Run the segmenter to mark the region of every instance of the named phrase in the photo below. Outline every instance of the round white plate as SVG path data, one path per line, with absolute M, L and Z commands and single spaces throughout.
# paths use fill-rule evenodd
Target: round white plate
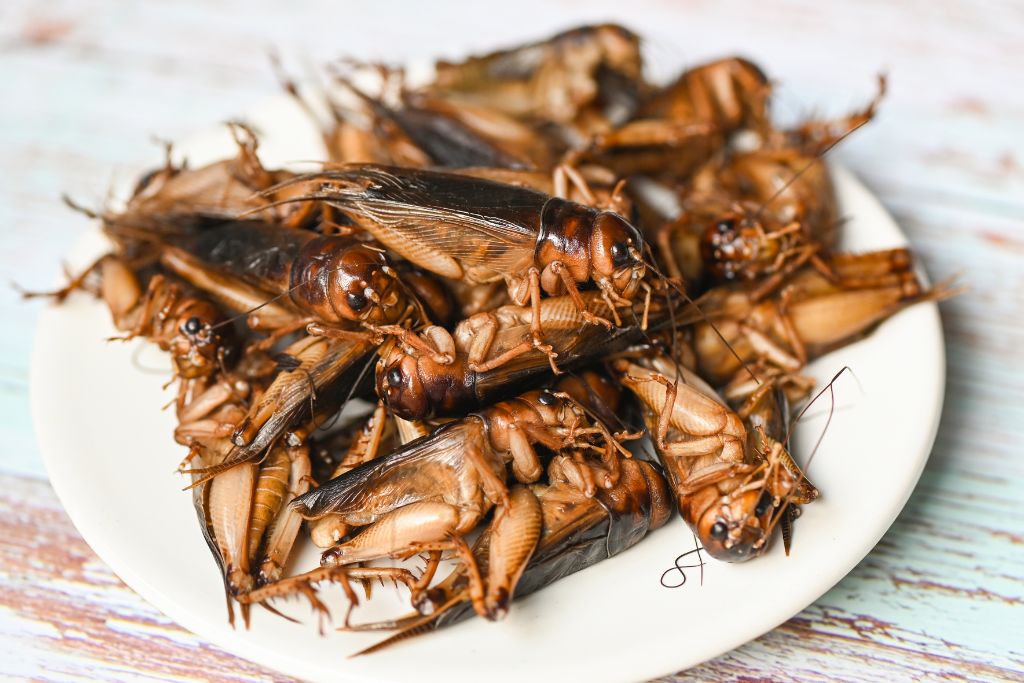
M 944 353 L 936 305 L 918 305 L 885 322 L 872 336 L 815 362 L 809 369 L 823 384 L 844 364 L 855 372 L 836 383 L 836 414 L 808 474 L 823 493 L 796 524 L 792 556 L 786 557 L 778 541 L 765 557 L 735 566 L 714 561 L 681 574 L 673 568 L 677 557 L 694 549 L 693 536 L 678 516 L 635 547 L 516 603 L 507 619 L 497 624 L 474 619 L 372 655 L 351 659 L 347 656 L 380 639 L 380 634 L 319 633 L 305 603 L 284 603 L 283 610 L 306 621 L 296 625 L 257 608 L 249 630 L 228 626 L 221 577 L 200 532 L 184 479 L 173 472 L 184 451 L 172 441 L 173 413 L 161 410 L 174 391 L 161 388 L 167 377 L 167 360 L 150 345 L 104 341 L 115 334 L 105 307 L 84 293 L 42 313 L 35 344 L 30 385 L 36 430 L 53 486 L 82 536 L 126 583 L 177 622 L 227 650 L 287 674 L 316 681 L 430 682 L 551 680 L 636 681 L 679 671 L 751 640 L 794 615 L 831 588 L 867 554 L 894 520 L 917 481 L 936 433 L 944 386 Z M 319 137 L 305 116 L 288 99 L 276 99 L 248 117 L 262 135 L 261 154 L 269 166 L 323 157 Z M 843 247 L 856 250 L 890 247 L 906 243 L 898 227 L 873 196 L 848 173 L 836 168 L 837 188 L 845 224 Z M 215 130 L 178 147 L 196 165 L 234 153 L 226 131 Z M 796 455 L 803 462 L 823 425 L 829 402 L 826 396 L 797 430 Z M 376 590 L 374 605 L 356 612 L 356 618 L 401 612 L 396 590 Z M 85 236 L 70 260 L 75 267 L 86 264 L 105 249 L 97 230 Z M 292 571 L 316 567 L 318 553 L 306 546 Z M 679 563 L 693 564 L 694 554 Z

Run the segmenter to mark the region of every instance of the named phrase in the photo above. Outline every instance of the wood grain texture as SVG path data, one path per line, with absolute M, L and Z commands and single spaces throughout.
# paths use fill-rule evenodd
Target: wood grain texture
M 3 675 L 59 680 L 123 681 L 127 678 L 179 681 L 212 678 L 257 681 L 282 678 L 229 655 L 181 629 L 131 591 L 101 562 L 79 536 L 46 482 L 0 475 L 0 659 L 4 664 Z
M 874 551 L 839 585 L 798 616 L 754 642 L 669 680 L 1024 680 L 1024 638 L 1020 638 L 1024 579 L 1024 306 L 1024 92 L 1018 87 L 1024 11 L 1022 3 L 821 3 L 799 0 L 770 3 L 633 3 L 569 2 L 557 6 L 523 1 L 492 7 L 386 3 L 346 5 L 325 0 L 265 8 L 241 1 L 153 3 L 7 0 L 0 5 L 0 150 L 0 264 L 7 279 L 39 288 L 53 281 L 60 258 L 88 223 L 59 204 L 62 191 L 88 203 L 100 203 L 112 181 L 160 161 L 153 134 L 172 139 L 237 115 L 277 91 L 265 54 L 274 45 L 294 72 L 341 53 L 396 61 L 438 53 L 451 56 L 543 34 L 584 20 L 618 18 L 651 38 L 650 61 L 659 74 L 731 52 L 746 53 L 780 81 L 778 115 L 792 119 L 818 109 L 837 114 L 869 98 L 877 71 L 888 70 L 892 87 L 877 121 L 836 150 L 835 156 L 867 182 L 900 221 L 933 278 L 960 273 L 971 291 L 942 305 L 948 360 L 946 407 L 932 459 L 904 512 Z M 55 680 L 282 679 L 221 651 L 175 626 L 120 583 L 80 540 L 48 486 L 30 427 L 27 403 L 28 355 L 38 308 L 20 303 L 12 290 L 0 286 L 0 441 L 0 676 Z M 516 29 L 525 13 L 536 26 L 529 35 Z

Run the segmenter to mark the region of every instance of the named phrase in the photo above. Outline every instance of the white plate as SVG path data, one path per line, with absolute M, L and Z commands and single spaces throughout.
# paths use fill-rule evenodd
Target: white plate
M 379 634 L 317 634 L 314 618 L 297 625 L 256 609 L 250 631 L 227 626 L 221 578 L 198 528 L 189 493 L 179 490 L 185 482 L 172 472 L 184 451 L 172 442 L 173 414 L 159 409 L 172 395 L 162 389 L 167 361 L 149 345 L 104 342 L 116 333 L 103 306 L 82 294 L 41 315 L 33 356 L 31 389 L 35 426 L 52 484 L 79 531 L 96 552 L 131 587 L 180 624 L 225 649 L 290 675 L 317 681 L 471 681 L 484 676 L 492 682 L 540 679 L 607 681 L 641 680 L 675 672 L 727 651 L 775 627 L 829 590 L 866 555 L 894 520 L 918 480 L 936 432 L 944 388 L 944 353 L 936 305 L 917 305 L 883 324 L 870 338 L 818 360 L 808 369 L 823 383 L 845 364 L 857 375 L 839 380 L 836 415 L 808 474 L 824 494 L 797 522 L 793 554 L 786 558 L 778 542 L 764 558 L 736 566 L 709 560 L 703 570 L 687 569 L 685 586 L 666 589 L 661 579 L 678 556 L 694 548 L 693 536 L 678 517 L 634 548 L 516 603 L 507 620 L 493 625 L 477 618 L 370 656 L 348 659 L 348 655 L 381 638 Z M 319 138 L 304 115 L 285 99 L 269 101 L 249 118 L 263 134 L 262 155 L 269 165 L 322 157 Z M 842 213 L 847 217 L 843 247 L 859 250 L 904 245 L 904 235 L 874 197 L 850 173 L 835 170 Z M 203 163 L 233 153 L 227 133 L 217 129 L 182 146 L 192 163 Z M 803 460 L 821 428 L 828 400 L 797 431 L 796 454 Z M 71 262 L 84 265 L 105 249 L 98 231 L 85 236 Z M 299 571 L 317 565 L 317 554 L 309 547 L 296 562 Z M 297 617 L 309 614 L 306 606 L 290 602 L 284 609 Z M 383 599 L 392 614 L 400 604 L 396 598 Z M 670 572 L 665 581 L 679 583 L 680 575 Z

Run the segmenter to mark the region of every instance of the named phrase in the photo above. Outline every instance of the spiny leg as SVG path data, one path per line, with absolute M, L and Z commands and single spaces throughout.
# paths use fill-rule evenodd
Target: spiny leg
M 616 327 L 622 327 L 622 321 L 613 299 L 624 301 L 614 290 L 606 278 L 603 278 L 597 283 L 601 292 L 602 301 L 607 305 L 612 315 Z
M 675 488 L 677 495 L 690 495 L 708 486 L 748 472 L 754 468 L 752 466 L 734 463 L 720 463 L 703 469 L 679 483 Z
M 340 585 L 344 592 L 348 601 L 343 628 L 348 628 L 352 611 L 361 603 L 351 584 L 353 580 L 361 582 L 365 586 L 366 582 L 377 580 L 389 580 L 397 584 L 401 583 L 411 590 L 419 581 L 412 572 L 404 568 L 390 567 L 317 567 L 305 573 L 277 581 L 238 596 L 238 601 L 244 604 L 253 604 L 297 594 L 306 597 L 315 611 L 322 616 L 331 616 L 328 607 L 321 601 L 313 584 L 328 581 Z
M 462 565 L 469 582 L 469 597 L 477 614 L 487 619 L 491 619 L 490 613 L 486 606 L 485 599 L 486 590 L 478 563 L 470 548 L 461 536 L 452 535 L 447 540 L 429 543 L 415 544 L 409 549 L 416 552 L 453 552 Z
M 478 444 L 468 441 L 464 451 L 468 461 L 472 464 L 479 474 L 484 491 L 491 500 L 503 507 L 508 507 L 509 493 L 507 485 L 494 471 L 487 462 L 483 452 Z

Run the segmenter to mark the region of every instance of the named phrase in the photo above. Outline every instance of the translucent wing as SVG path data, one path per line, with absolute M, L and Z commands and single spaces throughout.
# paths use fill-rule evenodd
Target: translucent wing
M 464 468 L 471 467 L 464 459 L 465 441 L 467 424 L 453 423 L 427 436 L 416 440 L 386 456 L 363 464 L 296 499 L 294 504 L 305 517 L 318 518 L 330 513 L 365 515 L 367 523 L 390 511 L 414 502 L 440 497 L 447 492 L 457 490 Z
M 307 197 L 322 199 L 341 210 L 388 247 L 423 267 L 448 277 L 460 278 L 470 269 L 483 269 L 495 274 L 514 273 L 530 262 L 539 230 L 541 212 L 550 196 L 534 190 L 467 176 L 423 170 L 374 166 L 356 166 L 338 170 L 305 176 L 297 181 L 311 186 Z

